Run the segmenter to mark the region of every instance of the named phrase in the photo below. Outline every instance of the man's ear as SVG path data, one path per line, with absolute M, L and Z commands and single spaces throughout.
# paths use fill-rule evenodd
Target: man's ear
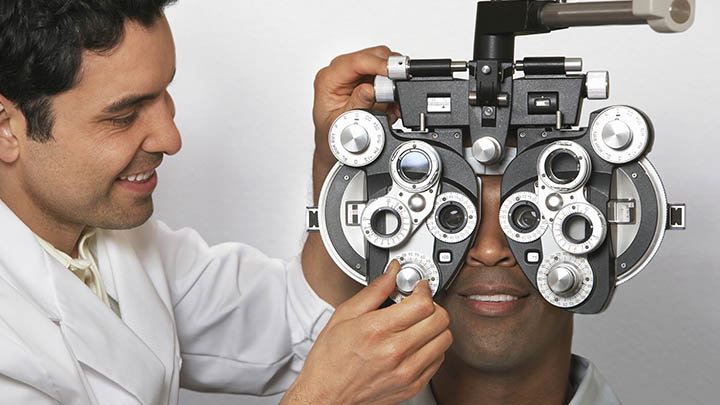
M 10 123 L 12 116 L 11 112 L 15 113 L 16 111 L 13 104 L 2 95 L 0 93 L 0 162 L 10 164 L 15 162 L 19 156 L 19 145 L 18 140 L 11 127 Z

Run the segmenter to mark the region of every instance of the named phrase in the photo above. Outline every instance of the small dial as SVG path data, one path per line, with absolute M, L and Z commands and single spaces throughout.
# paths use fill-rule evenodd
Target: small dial
M 524 243 L 532 242 L 540 238 L 545 232 L 548 226 L 548 220 L 543 216 L 538 204 L 538 198 L 536 194 L 529 192 L 518 192 L 508 197 L 501 206 L 499 217 L 501 227 L 506 235 L 511 239 L 517 242 Z
M 538 289 L 544 299 L 553 305 L 562 308 L 570 308 L 579 305 L 585 301 L 592 291 L 594 280 L 592 269 L 585 258 L 564 252 L 560 252 L 545 258 L 538 269 L 536 278 Z
M 627 163 L 640 157 L 647 149 L 651 135 L 649 126 L 643 115 L 633 108 L 625 106 L 615 106 L 606 109 L 599 114 L 593 123 L 590 132 L 590 138 L 593 149 L 603 159 L 611 163 L 618 164 Z
M 427 227 L 434 237 L 446 243 L 458 243 L 468 238 L 476 227 L 477 223 L 477 211 L 475 206 L 469 198 L 464 195 L 457 192 L 448 192 L 439 195 L 435 201 L 435 207 L 427 222 Z
M 329 133 L 329 143 L 331 151 L 338 161 L 343 164 L 354 167 L 360 167 L 372 163 L 382 152 L 385 142 L 385 132 L 379 120 L 369 112 L 361 110 L 352 110 L 340 115 L 331 126 Z
M 577 255 L 590 253 L 599 247 L 605 239 L 607 230 L 606 221 L 602 213 L 593 205 L 586 203 L 574 203 L 566 206 L 557 213 L 553 220 L 552 232 L 555 240 L 560 248 L 567 252 Z
M 422 280 L 427 280 L 433 297 L 438 290 L 439 284 L 439 272 L 432 260 L 423 254 L 418 252 L 406 252 L 391 258 L 399 261 L 401 269 L 396 278 L 396 290 L 391 297 L 396 302 L 400 302 L 407 296 L 411 294 L 416 284 Z

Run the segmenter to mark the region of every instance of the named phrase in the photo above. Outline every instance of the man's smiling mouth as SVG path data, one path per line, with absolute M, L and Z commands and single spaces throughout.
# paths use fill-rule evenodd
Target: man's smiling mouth
M 132 175 L 119 177 L 120 180 L 124 180 L 132 182 L 140 182 L 144 181 L 148 179 L 152 176 L 155 171 L 155 169 L 151 169 L 153 170 Z

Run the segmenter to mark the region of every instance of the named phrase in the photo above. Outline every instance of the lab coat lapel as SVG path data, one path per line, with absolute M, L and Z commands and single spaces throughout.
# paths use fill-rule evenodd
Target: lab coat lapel
M 133 331 L 92 293 L 92 291 L 70 272 L 62 268 L 52 272 L 57 292 L 58 307 L 60 311 L 62 320 L 60 324 L 72 351 L 78 360 L 120 386 L 133 395 L 143 404 L 154 404 L 161 403 L 163 383 L 165 371 L 163 364 Z
M 179 377 L 179 352 L 173 317 L 169 305 L 169 293 L 164 288 L 164 280 L 157 280 L 158 290 L 152 282 L 151 276 L 164 276 L 161 262 L 151 262 L 151 254 L 136 251 L 131 242 L 127 232 L 101 231 L 98 235 L 98 248 L 99 264 L 112 270 L 122 318 L 125 323 L 143 342 L 146 346 L 163 365 L 165 372 L 155 386 L 164 387 L 162 395 L 163 403 L 167 403 L 173 380 Z M 144 261 L 140 259 L 139 254 L 143 254 Z
M 68 348 L 77 360 L 113 381 L 138 399 L 143 404 L 159 404 L 168 402 L 172 381 L 179 374 L 175 366 L 179 360 L 172 316 L 155 289 L 124 233 L 114 231 L 112 240 L 102 230 L 98 235 L 98 266 L 110 266 L 117 290 L 122 320 L 99 300 L 80 280 L 46 253 L 35 239 L 31 230 L 0 200 L 0 277 L 30 302 L 50 321 L 59 325 L 63 334 L 25 337 L 28 341 L 35 340 L 59 351 L 48 359 L 48 367 L 66 356 L 59 352 Z M 56 382 L 73 386 L 86 383 L 76 368 L 73 373 L 66 369 Z M 72 363 L 65 368 L 74 369 L 76 365 Z M 73 378 L 83 380 L 78 382 L 68 381 Z M 50 370 L 51 377 L 59 372 Z M 42 390 L 48 387 L 37 387 Z
M 90 403 L 78 365 L 67 349 L 65 338 L 57 326 L 60 321 L 60 316 L 54 299 L 55 294 L 49 274 L 56 271 L 68 271 L 62 268 L 58 269 L 37 242 L 29 228 L 0 200 L 0 285 L 0 324 L 4 331 L 18 346 L 13 348 L 4 345 L 0 352 L 0 356 L 6 365 L 13 365 L 13 370 L 7 370 L 7 374 L 44 392 L 48 395 L 68 404 L 80 403 L 85 404 Z M 22 365 L 14 363 L 13 358 L 23 359 L 25 349 L 31 352 L 36 362 L 26 362 Z

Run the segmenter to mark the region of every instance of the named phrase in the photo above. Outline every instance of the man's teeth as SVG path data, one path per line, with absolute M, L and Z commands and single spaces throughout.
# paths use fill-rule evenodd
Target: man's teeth
M 126 176 L 120 177 L 121 180 L 125 180 L 133 182 L 137 182 L 144 181 L 151 177 L 153 175 L 154 171 L 155 170 L 152 170 L 147 172 L 138 174 L 136 175 Z
M 518 300 L 518 296 L 499 294 L 495 295 L 473 295 L 466 297 L 472 300 L 487 302 L 504 302 Z

